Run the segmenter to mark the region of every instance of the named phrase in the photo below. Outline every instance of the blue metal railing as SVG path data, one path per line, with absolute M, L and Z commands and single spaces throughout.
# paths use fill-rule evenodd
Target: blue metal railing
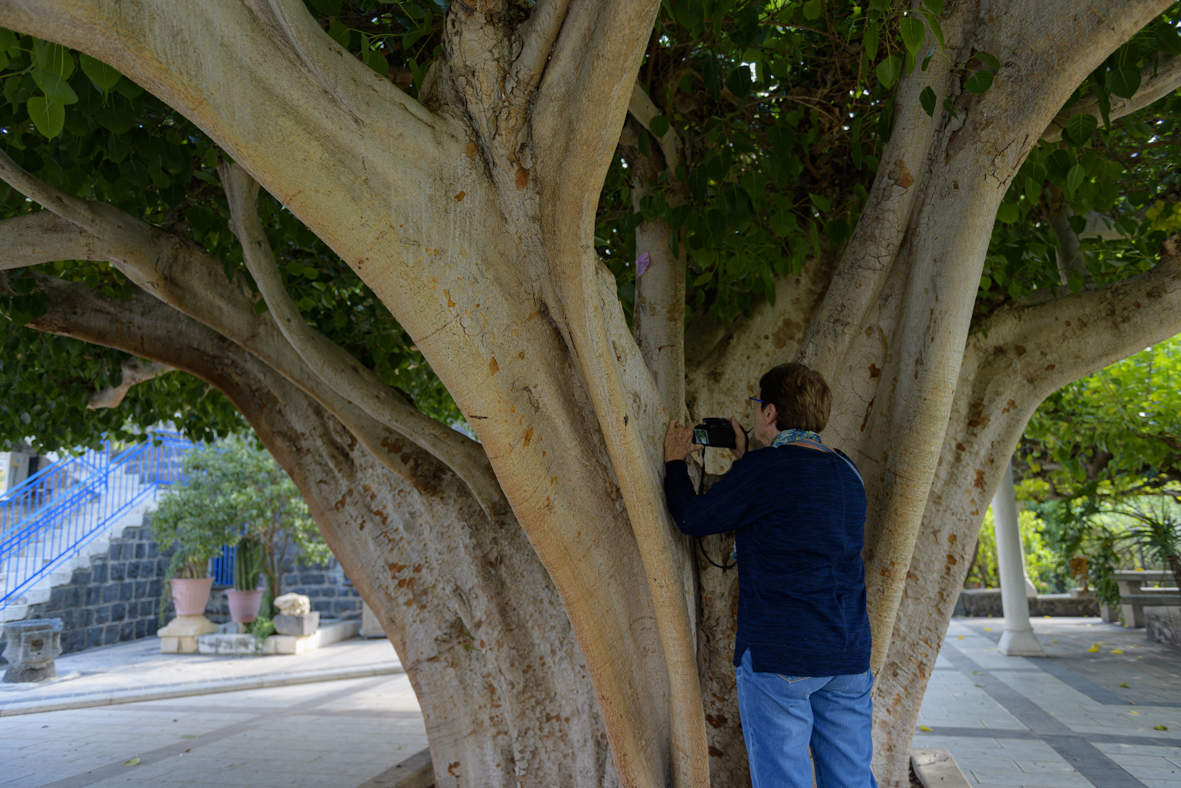
M 185 455 L 194 445 L 173 434 L 156 432 L 149 440 L 125 450 L 112 458 L 109 443 L 102 449 L 60 461 L 29 478 L 0 498 L 0 608 L 6 607 L 34 584 L 80 551 L 85 544 L 103 532 L 128 511 L 149 498 L 154 499 L 161 487 L 182 480 L 181 467 Z
M 236 552 L 236 545 L 226 545 L 222 547 L 220 556 L 211 559 L 210 572 L 214 579 L 214 584 L 220 586 L 234 586 L 234 571 Z

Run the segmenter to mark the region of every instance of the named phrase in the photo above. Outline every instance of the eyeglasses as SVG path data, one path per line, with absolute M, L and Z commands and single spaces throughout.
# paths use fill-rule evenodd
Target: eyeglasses
M 748 401 L 761 403 L 765 405 L 770 403 L 766 401 L 754 397 L 750 397 L 749 396 Z

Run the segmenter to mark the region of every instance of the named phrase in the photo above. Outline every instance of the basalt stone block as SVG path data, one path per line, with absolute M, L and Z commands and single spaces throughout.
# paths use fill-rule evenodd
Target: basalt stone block
M 136 544 L 135 549 L 135 558 L 139 559 L 143 559 L 147 557 L 147 546 L 143 542 Z
M 318 612 L 297 615 L 276 615 L 273 620 L 277 633 L 283 635 L 301 637 L 310 635 L 318 629 L 320 616 Z
M 7 644 L 3 655 L 9 664 L 3 679 L 6 683 L 40 682 L 57 676 L 54 659 L 62 652 L 60 639 L 62 624 L 61 619 L 36 619 L 5 624 L 4 629 Z
M 148 581 L 144 580 L 139 580 L 135 584 L 134 598 L 138 600 L 146 597 L 148 593 Z
M 132 599 L 134 592 L 134 582 L 125 582 L 119 586 L 119 599 L 122 601 L 128 601 Z
M 116 603 L 111 606 L 111 620 L 115 622 L 120 622 L 126 619 L 127 611 L 126 604 L 121 603 Z
M 109 605 L 106 605 L 95 608 L 93 620 L 94 624 L 99 625 L 104 625 L 110 622 L 111 618 L 111 608 Z
M 98 584 L 107 582 L 108 578 L 108 564 L 104 561 L 95 561 L 92 567 L 92 582 Z
M 96 648 L 103 645 L 103 629 L 100 625 L 88 629 L 86 633 L 86 648 Z
M 112 562 L 109 566 L 108 572 L 110 581 L 115 582 L 121 581 L 125 578 L 126 567 L 124 563 L 120 561 L 116 562 Z

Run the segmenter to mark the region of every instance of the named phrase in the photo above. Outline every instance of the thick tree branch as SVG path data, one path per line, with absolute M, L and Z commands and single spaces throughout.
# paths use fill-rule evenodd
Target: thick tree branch
M 1058 242 L 1056 253 L 1057 265 L 1061 283 L 1067 285 L 1072 277 L 1077 277 L 1088 287 L 1094 287 L 1094 279 L 1086 267 L 1085 259 L 1081 250 L 1080 236 L 1075 233 L 1069 221 L 1074 214 L 1069 205 L 1064 202 L 1060 205 L 1050 210 L 1049 224 Z
M 172 371 L 174 368 L 162 363 L 147 361 L 134 357 L 124 361 L 121 366 L 122 376 L 121 383 L 117 386 L 106 388 L 93 394 L 88 401 L 87 408 L 91 410 L 118 407 L 131 387 L 153 379 L 162 374 Z
M 93 254 L 86 243 L 90 236 L 86 231 L 49 210 L 41 210 L 0 221 L 0 271 L 36 265 L 47 262 L 72 259 L 94 259 Z M 0 157 L 0 170 L 3 170 L 4 160 Z M 0 172 L 0 178 L 5 178 L 4 172 Z
M 191 243 L 105 204 L 86 202 L 70 196 L 24 172 L 0 150 L 0 178 L 28 189 L 27 196 L 63 213 L 86 220 L 90 232 L 78 233 L 46 220 L 43 225 L 66 230 L 55 251 L 67 252 L 65 245 L 70 239 L 77 244 L 77 252 L 64 254 L 60 259 L 108 260 L 144 290 L 232 339 L 317 399 L 347 425 L 370 422 L 372 418 L 313 373 L 281 331 L 272 315 L 255 315 L 252 301 L 224 277 L 224 264 Z M 470 449 L 464 450 L 462 440 L 479 449 L 478 444 L 406 405 L 406 419 L 428 445 L 424 449 L 436 448 L 464 465 L 486 496 L 475 495 L 490 513 L 502 514 L 508 509 L 488 463 L 473 466 Z M 373 446 L 375 457 L 389 452 Z M 436 435 L 432 442 L 425 439 L 434 430 Z
M 282 282 L 273 254 L 257 214 L 259 186 L 241 166 L 223 164 L 218 166 L 231 212 L 232 229 L 241 243 L 245 261 L 267 303 L 276 325 L 310 369 L 326 384 L 380 422 L 404 435 L 452 468 L 470 487 L 473 495 L 494 521 L 507 510 L 507 504 L 480 445 L 463 434 L 425 415 L 345 350 L 306 324 Z
M 1135 112 L 1153 103 L 1181 87 L 1181 56 L 1165 56 L 1159 63 L 1146 66 L 1141 70 L 1141 86 L 1131 98 L 1110 97 L 1109 119 L 1113 120 Z M 1090 95 L 1059 114 L 1041 136 L 1042 141 L 1053 143 L 1059 141 L 1066 124 L 1072 117 L 1085 114 L 1095 117 L 1101 127 L 1104 123 L 1097 98 Z
M 531 16 L 518 32 L 521 42 L 521 50 L 513 64 L 510 77 L 506 82 L 506 87 L 511 90 L 519 91 L 522 97 L 528 100 L 539 83 L 554 44 L 566 15 L 571 0 L 538 0 Z
M 646 130 L 651 131 L 650 125 L 653 119 L 662 114 L 638 82 L 633 87 L 628 107 L 629 112 Z M 657 139 L 665 159 L 665 167 L 672 178 L 682 160 L 681 152 L 683 143 L 676 129 L 670 125 L 665 134 Z

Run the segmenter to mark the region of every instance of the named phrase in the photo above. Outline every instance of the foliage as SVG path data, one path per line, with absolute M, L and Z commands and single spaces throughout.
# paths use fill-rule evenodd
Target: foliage
M 276 632 L 273 620 L 269 615 L 261 614 L 247 625 L 247 633 L 253 635 L 257 640 L 257 650 L 261 652 L 262 642 L 263 640 Z
M 1063 588 L 1062 560 L 1060 554 L 1049 546 L 1043 536 L 1043 523 L 1034 511 L 1024 510 L 1019 513 L 1018 518 L 1027 574 L 1039 593 L 1054 593 Z M 986 513 L 979 535 L 974 561 L 965 581 L 965 588 L 998 588 L 999 584 L 993 513 L 990 507 Z
M 266 556 L 266 547 L 256 536 L 244 536 L 238 542 L 235 549 L 234 570 L 234 586 L 237 591 L 251 591 L 256 589 L 259 575 L 262 571 L 262 566 Z
M 180 547 L 173 555 L 168 577 L 175 567 L 186 561 L 206 562 L 219 554 L 223 546 L 237 544 L 244 538 L 253 540 L 265 549 L 261 567 L 267 578 L 271 598 L 279 597 L 282 570 L 295 557 L 288 554 L 294 546 L 308 564 L 326 564 L 331 555 L 295 485 L 267 452 L 251 440 L 238 436 L 232 436 L 217 444 L 204 446 L 191 452 L 184 461 L 183 470 L 187 483 L 173 487 L 163 496 L 152 518 L 153 534 L 159 544 L 166 545 L 179 541 Z
M 1037 410 L 1026 428 L 1019 450 L 1018 472 L 1022 473 L 1021 496 L 1029 498 L 1083 500 L 1092 497 L 1118 497 L 1159 493 L 1181 495 L 1181 335 L 1166 341 L 1068 385 L 1049 397 Z
M 645 219 L 664 218 L 677 232 L 670 243 L 688 256 L 688 313 L 725 324 L 775 293 L 774 278 L 796 272 L 810 259 L 833 260 L 851 237 L 868 195 L 895 109 L 894 87 L 903 73 L 956 73 L 969 91 L 987 91 L 1003 53 L 978 52 L 967 63 L 949 60 L 937 22 L 944 0 L 925 0 L 915 8 L 902 0 L 667 0 L 638 78 L 662 114 L 652 122 L 653 131 L 675 130 L 684 142 L 684 161 L 674 172 L 664 172 L 635 211 L 630 168 L 657 147 L 648 131 L 641 130 L 635 150 L 620 149 L 601 192 L 596 248 L 617 278 L 621 300 L 630 315 L 634 293 L 634 228 Z M 227 275 L 246 274 L 214 166 L 226 156 L 197 127 L 105 64 L 53 44 L 0 30 L 1 148 L 38 178 L 79 197 L 106 202 L 196 242 L 225 261 Z M 1179 97 L 1171 96 L 1146 109 L 1101 127 L 1082 119 L 1069 125 L 1063 142 L 1037 146 L 1001 206 L 977 303 L 977 326 L 985 332 L 990 311 L 1035 289 L 1057 285 L 1056 241 L 1044 218 L 1065 203 L 1076 213 L 1105 211 L 1128 238 L 1083 241 L 1087 267 L 1101 285 L 1147 269 L 1181 199 L 1171 157 Z M 0 275 L 0 404 L 0 437 L 9 441 L 33 435 L 43 450 L 94 444 L 100 432 L 124 437 L 130 426 L 172 420 L 187 436 L 208 441 L 240 429 L 241 423 L 225 397 L 185 374 L 166 375 L 132 389 L 120 410 L 90 412 L 84 408 L 91 392 L 118 383 L 125 354 L 22 329 L 46 307 L 25 270 Z M 411 340 L 353 272 L 287 210 L 264 194 L 259 208 L 285 283 L 307 321 L 411 397 L 428 414 L 462 426 L 463 418 Z M 416 97 L 430 63 L 440 55 L 445 1 L 306 0 L 325 32 L 356 57 Z M 1177 8 L 1171 8 L 1089 74 L 1070 102 L 1096 97 L 1102 105 L 1132 89 L 1141 68 L 1178 49 Z M 106 263 L 60 261 L 39 270 L 125 298 L 133 286 Z M 0 219 L 28 212 L 31 205 L 13 190 L 0 195 Z M 929 84 L 920 101 L 926 111 L 955 111 L 956 96 L 935 95 Z
M 1169 507 L 1167 499 L 1158 499 L 1154 505 L 1140 505 L 1134 502 L 1120 508 L 1120 513 L 1131 519 L 1133 524 L 1126 534 L 1126 538 L 1147 551 L 1153 558 L 1172 572 L 1177 586 L 1181 589 L 1181 516 L 1175 507 Z

